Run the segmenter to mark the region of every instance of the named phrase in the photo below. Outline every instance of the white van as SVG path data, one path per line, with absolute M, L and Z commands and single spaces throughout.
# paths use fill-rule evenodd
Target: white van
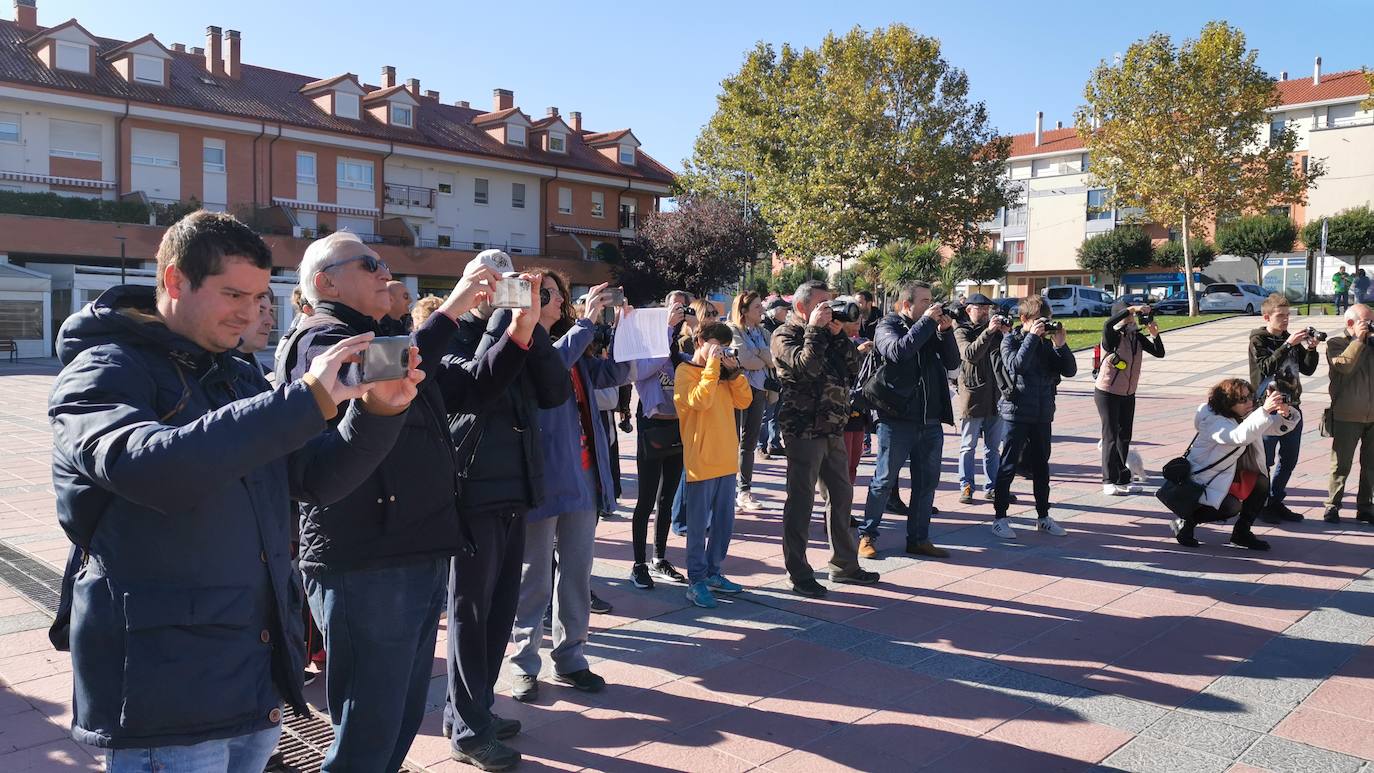
M 1047 287 L 1042 294 L 1056 317 L 1075 317 L 1108 316 L 1114 299 L 1112 295 L 1096 288 L 1073 285 Z

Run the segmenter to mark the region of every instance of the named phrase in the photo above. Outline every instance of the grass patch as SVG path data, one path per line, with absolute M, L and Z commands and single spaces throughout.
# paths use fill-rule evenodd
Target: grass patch
M 1095 346 L 1100 340 L 1106 317 L 1091 317 L 1087 318 L 1067 318 L 1061 319 L 1068 333 L 1067 340 L 1071 349 L 1075 351 Z M 1191 317 L 1179 315 L 1161 316 L 1155 317 L 1161 332 L 1237 315 L 1225 314 L 1208 314 Z

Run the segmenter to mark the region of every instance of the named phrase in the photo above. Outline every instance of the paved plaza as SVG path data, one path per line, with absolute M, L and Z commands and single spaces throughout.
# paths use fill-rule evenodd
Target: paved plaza
M 519 770 L 864 771 L 1361 771 L 1374 755 L 1374 596 L 1374 532 L 1352 520 L 1330 526 L 1319 519 L 1330 446 L 1310 419 L 1288 503 L 1308 517 L 1302 524 L 1257 529 L 1274 547 L 1264 555 L 1224 547 L 1229 527 L 1201 526 L 1202 548 L 1186 551 L 1173 542 L 1162 507 L 1150 496 L 1103 497 L 1096 441 L 1099 434 L 1086 351 L 1077 377 L 1061 387 L 1052 461 L 1054 515 L 1070 532 L 1064 539 L 1038 534 L 1024 511 L 1031 497 L 1021 480 L 1017 543 L 997 542 L 989 532 L 992 504 L 958 505 L 953 460 L 958 438 L 948 435 L 933 539 L 954 552 L 950 560 L 918 560 L 901 554 L 903 519 L 891 518 L 878 545 L 885 556 L 864 566 L 883 573 L 874 587 L 835 586 L 823 601 L 790 594 L 781 556 L 782 461 L 759 462 L 755 491 L 772 509 L 740 514 L 725 573 L 748 589 L 709 611 L 689 606 L 679 585 L 640 591 L 631 587 L 628 506 L 633 500 L 633 440 L 621 437 L 627 481 L 621 516 L 600 524 L 594 587 L 616 610 L 594 618 L 590 652 L 609 689 L 590 696 L 544 682 L 537 702 L 526 706 L 499 695 L 497 713 L 523 721 L 526 730 L 512 742 L 526 757 Z M 70 659 L 47 644 L 44 608 L 0 580 L 0 772 L 100 769 L 94 751 L 69 741 Z M 50 435 L 44 409 L 55 366 L 40 363 L 0 366 L 0 564 L 23 554 L 60 569 L 68 548 L 56 523 L 49 474 Z M 1192 416 L 1207 387 L 1226 376 L 1246 376 L 1246 332 L 1259 321 L 1240 317 L 1164 334 L 1169 357 L 1146 362 L 1137 411 L 1136 446 L 1153 476 L 1192 437 Z M 428 715 L 408 759 L 414 767 L 437 771 L 474 770 L 451 761 L 440 728 L 446 648 L 441 627 Z M 1325 363 L 1304 389 L 1306 415 L 1316 417 L 1326 400 Z M 682 539 L 673 537 L 668 558 L 682 566 Z M 323 704 L 323 679 L 306 690 L 316 706 Z M 873 458 L 866 457 L 856 498 L 861 501 Z M 824 565 L 823 545 L 812 541 L 812 564 Z M 1338 320 L 1317 316 L 1317 327 L 1336 333 Z

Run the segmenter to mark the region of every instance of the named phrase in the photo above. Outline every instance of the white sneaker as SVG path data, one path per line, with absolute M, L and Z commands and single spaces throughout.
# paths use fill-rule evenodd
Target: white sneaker
M 1143 486 L 1133 483 L 1125 487 L 1127 493 L 1132 494 L 1139 494 L 1143 492 Z
M 994 518 L 994 523 L 992 527 L 992 533 L 1000 539 L 1013 540 L 1017 539 L 1015 531 L 1008 518 Z
M 1044 516 L 1037 519 L 1037 530 L 1048 533 L 1053 536 L 1066 536 L 1066 530 L 1062 527 L 1050 516 Z
M 738 510 L 756 510 L 761 508 L 761 504 L 750 491 L 742 491 L 737 496 L 736 505 Z
M 1128 493 L 1127 491 L 1127 487 L 1116 484 L 1106 483 L 1103 486 L 1103 494 L 1109 496 L 1122 496 Z

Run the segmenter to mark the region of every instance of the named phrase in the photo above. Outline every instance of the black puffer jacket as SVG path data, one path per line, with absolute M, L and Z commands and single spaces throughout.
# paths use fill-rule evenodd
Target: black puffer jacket
M 1010 399 L 1004 394 L 999 400 L 999 411 L 1003 419 L 1009 421 L 1032 422 L 1050 422 L 1054 419 L 1057 387 L 1062 379 L 1076 375 L 1076 360 L 1073 353 L 1067 346 L 1055 347 L 1049 338 L 1031 335 L 1018 328 L 1004 336 L 1001 345 L 1002 364 L 1014 378 L 1015 390 Z
M 939 322 L 924 315 L 913 322 L 897 313 L 884 316 L 877 326 L 875 346 L 884 363 L 880 377 L 891 394 L 903 396 L 902 410 L 894 414 L 879 409 L 879 419 L 926 423 L 932 420 L 953 425 L 953 413 L 948 382 L 948 372 L 959 366 L 960 358 L 953 331 L 939 331 Z

